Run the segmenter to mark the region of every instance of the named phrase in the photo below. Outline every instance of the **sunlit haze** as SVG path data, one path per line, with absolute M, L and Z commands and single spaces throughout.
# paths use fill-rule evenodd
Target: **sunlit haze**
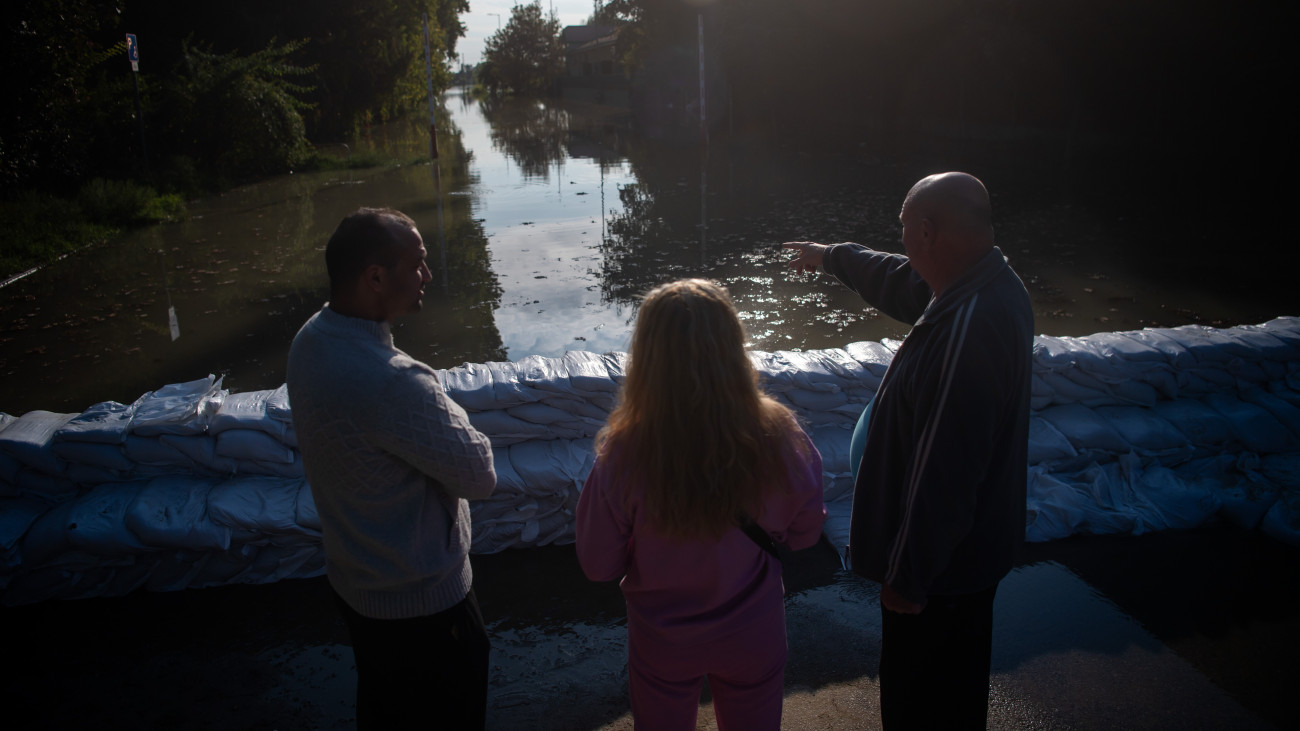
M 466 35 L 458 41 L 459 62 L 451 64 L 454 70 L 461 64 L 478 64 L 481 60 L 486 39 L 509 22 L 512 7 L 522 4 L 513 0 L 471 0 L 469 12 L 462 14 L 459 18 L 466 28 Z M 592 14 L 596 5 L 591 0 L 542 0 L 542 9 L 549 15 L 552 9 L 560 21 L 560 27 L 583 24 Z

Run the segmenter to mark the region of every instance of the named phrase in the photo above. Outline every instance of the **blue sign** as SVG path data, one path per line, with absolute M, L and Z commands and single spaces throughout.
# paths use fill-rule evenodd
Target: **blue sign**
M 127 46 L 127 52 L 128 58 L 131 63 L 133 71 L 138 71 L 139 54 L 138 51 L 138 42 L 136 34 L 126 34 Z

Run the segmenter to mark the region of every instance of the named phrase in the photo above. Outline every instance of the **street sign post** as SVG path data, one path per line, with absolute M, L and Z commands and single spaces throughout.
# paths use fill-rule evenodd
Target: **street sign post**
M 127 55 L 132 67 L 135 105 L 136 115 L 140 132 L 142 151 L 146 173 L 150 173 L 150 168 L 145 131 L 144 127 L 138 79 L 139 69 L 139 51 L 138 40 L 136 34 L 126 33 Z
M 138 41 L 136 34 L 126 33 L 127 47 L 127 55 L 132 67 L 133 72 L 138 73 L 139 67 Z

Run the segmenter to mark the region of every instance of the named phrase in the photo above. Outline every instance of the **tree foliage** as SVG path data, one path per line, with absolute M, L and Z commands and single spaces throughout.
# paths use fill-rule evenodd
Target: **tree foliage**
M 483 68 L 480 75 L 485 88 L 494 93 L 540 94 L 550 91 L 564 70 L 564 50 L 559 37 L 560 25 L 557 16 L 545 17 L 539 0 L 514 7 L 509 22 L 486 40 Z
M 308 137 L 321 143 L 345 140 L 366 123 L 386 120 L 423 105 L 426 92 L 423 18 L 428 15 L 437 90 L 450 81 L 446 65 L 465 30 L 458 16 L 468 10 L 469 0 L 226 0 L 221 3 L 183 3 L 159 0 L 18 0 L 0 47 L 7 113 L 0 120 L 0 195 L 32 187 L 68 194 L 87 178 L 144 175 L 144 159 L 133 82 L 139 82 L 149 155 L 156 167 L 181 159 L 196 162 L 195 175 L 237 178 L 283 170 L 304 151 Z M 140 42 L 140 72 L 134 79 L 125 55 L 125 32 L 136 33 Z M 279 46 L 275 37 L 302 39 Z
M 5 112 L 0 118 L 0 190 L 13 190 L 28 186 L 59 187 L 86 174 L 102 151 L 109 132 L 130 132 L 131 108 L 130 81 L 125 74 L 109 74 L 106 61 L 118 51 L 125 66 L 125 36 L 116 33 L 119 8 L 92 0 L 23 0 L 11 9 L 4 40 L 0 44 Z
M 203 168 L 228 181 L 288 171 L 310 150 L 301 113 L 311 106 L 303 100 L 312 89 L 295 81 L 310 77 L 315 69 L 293 64 L 289 59 L 307 43 L 299 40 L 278 46 L 273 39 L 265 48 L 250 54 L 218 53 L 184 44 L 185 55 L 179 72 L 165 84 L 165 105 L 171 111 L 161 132 L 169 150 L 199 160 Z

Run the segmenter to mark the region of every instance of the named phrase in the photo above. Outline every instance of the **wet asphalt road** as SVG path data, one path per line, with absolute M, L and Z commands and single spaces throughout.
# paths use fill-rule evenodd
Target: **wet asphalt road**
M 1293 727 L 1300 617 L 1300 552 L 1259 535 L 1224 527 L 1135 537 L 1080 537 L 1027 547 L 1025 562 L 1002 583 L 996 605 L 990 729 L 1260 729 Z M 118 598 L 58 601 L 0 610 L 5 629 L 4 727 L 17 729 L 351 729 L 355 678 L 346 634 L 322 578 Z M 496 729 L 622 729 L 633 727 L 626 707 L 622 598 L 615 584 L 593 584 L 583 579 L 570 545 L 474 557 L 477 590 L 493 639 L 489 724 Z M 879 605 L 876 587 L 840 571 L 834 552 L 825 543 L 802 554 L 786 568 L 789 658 L 784 726 L 791 729 L 878 728 Z M 715 728 L 706 695 L 698 727 Z

